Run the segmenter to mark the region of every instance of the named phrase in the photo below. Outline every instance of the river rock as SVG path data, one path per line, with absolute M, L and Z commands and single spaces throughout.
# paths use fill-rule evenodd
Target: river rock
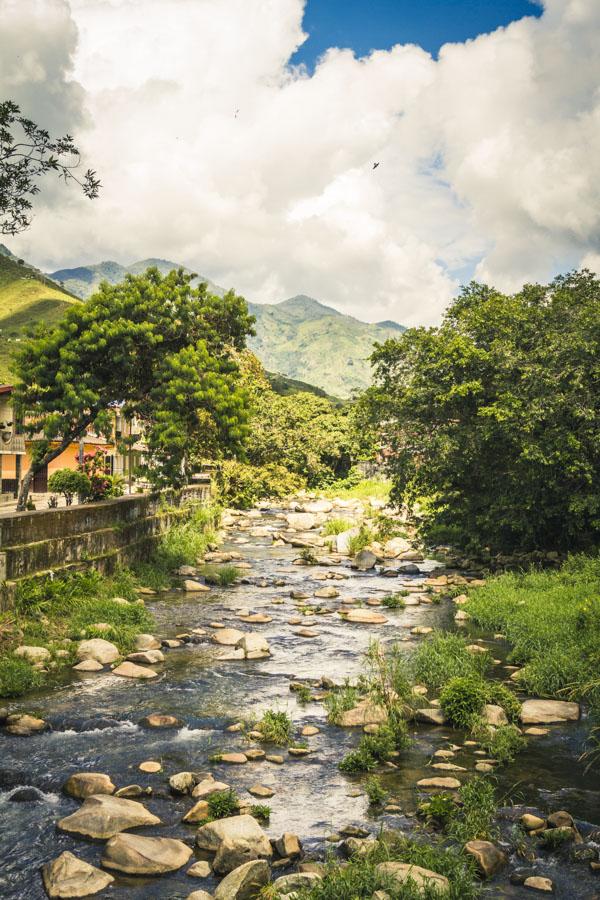
M 447 720 L 445 715 L 441 709 L 434 707 L 424 708 L 416 710 L 415 717 L 417 721 L 430 724 L 441 725 L 445 724 Z
M 203 890 L 194 891 L 187 896 L 186 900 L 214 900 L 213 895 Z
M 411 545 L 409 541 L 401 537 L 394 537 L 385 542 L 384 549 L 384 558 L 396 558 L 402 553 L 411 550 Z
M 196 593 L 209 592 L 210 588 L 205 584 L 200 582 L 193 579 L 184 579 L 183 584 L 183 591 L 191 593 Z
M 478 871 L 485 878 L 489 878 L 506 865 L 508 861 L 508 856 L 491 842 L 484 840 L 471 840 L 465 844 L 464 850 L 475 859 Z
M 290 513 L 285 517 L 289 527 L 295 531 L 309 531 L 316 527 L 317 523 L 317 517 L 311 513 Z
M 424 789 L 445 790 L 455 790 L 461 787 L 461 783 L 457 778 L 451 777 L 434 777 L 432 778 L 424 778 L 417 781 L 417 786 Z
M 529 876 L 523 883 L 526 888 L 543 892 L 553 892 L 554 887 L 552 880 L 546 877 L 538 876 Z
M 333 508 L 333 504 L 330 500 L 324 499 L 316 499 L 308 502 L 304 504 L 303 508 L 305 512 L 316 514 L 325 514 L 331 512 Z
M 165 657 L 161 650 L 157 649 L 152 650 L 139 651 L 129 654 L 125 660 L 135 663 L 150 665 L 156 664 L 164 662 Z
M 322 880 L 322 875 L 317 872 L 296 872 L 277 878 L 274 882 L 274 886 L 282 898 L 292 898 L 296 896 L 296 892 L 309 890 L 315 883 Z
M 135 647 L 137 651 L 155 650 L 160 649 L 160 643 L 152 634 L 139 633 L 135 639 Z
M 370 724 L 381 724 L 387 720 L 387 711 L 381 706 L 368 699 L 365 699 L 358 702 L 355 707 L 345 711 L 341 714 L 339 725 L 343 727 L 347 727 L 362 726 Z
M 94 795 L 87 798 L 81 807 L 72 814 L 60 820 L 56 825 L 60 830 L 99 839 L 107 839 L 127 829 L 140 826 L 160 824 L 160 819 L 151 813 L 139 802 L 106 795 Z
M 334 599 L 340 596 L 338 590 L 330 586 L 326 587 L 320 588 L 313 593 L 316 598 L 327 599 Z
M 184 815 L 182 821 L 188 823 L 199 823 L 205 821 L 209 815 L 209 806 L 207 800 L 198 800 L 194 806 Z
M 335 539 L 335 548 L 338 553 L 347 555 L 349 551 L 351 539 L 359 535 L 360 531 L 359 527 L 353 527 L 337 535 Z
M 211 637 L 211 642 L 221 645 L 235 647 L 244 636 L 243 632 L 237 629 L 225 627 L 216 631 Z
M 110 795 L 115 792 L 116 787 L 108 775 L 102 773 L 86 772 L 72 774 L 64 784 L 63 790 L 71 796 L 77 799 L 85 799 L 90 796 L 103 794 Z
M 444 876 L 416 865 L 400 862 L 391 861 L 381 863 L 376 866 L 377 871 L 397 882 L 400 888 L 411 881 L 421 893 L 435 892 L 442 895 L 449 892 L 450 886 L 448 879 Z
M 147 787 L 143 788 L 139 785 L 135 784 L 131 784 L 119 789 L 115 792 L 115 796 L 117 797 L 129 799 L 136 799 L 145 795 L 151 795 L 152 791 L 152 787 Z
M 376 625 L 388 623 L 388 619 L 382 614 L 369 609 L 359 608 L 353 608 L 345 611 L 343 616 L 344 620 L 351 623 Z
M 104 639 L 98 638 L 81 641 L 78 646 L 76 651 L 78 660 L 93 659 L 102 665 L 106 665 L 116 661 L 120 655 L 118 648 L 112 643 Z
M 136 679 L 152 679 L 158 677 L 158 675 L 154 670 L 137 665 L 131 662 L 123 662 L 113 670 L 113 674 L 122 677 Z
M 86 672 L 97 672 L 103 670 L 103 665 L 96 660 L 92 659 L 85 659 L 80 662 L 72 667 L 73 671 Z
M 266 835 L 255 819 L 249 815 L 240 815 L 221 819 L 205 824 L 199 828 L 196 837 L 196 845 L 203 850 L 217 852 L 222 842 L 226 840 L 233 844 L 241 840 L 246 841 L 259 857 L 270 859 L 272 855 L 271 845 Z
M 222 653 L 218 658 L 222 661 L 237 661 L 242 660 L 246 658 L 245 651 L 241 648 L 233 648 Z
M 297 835 L 286 831 L 280 838 L 275 841 L 275 849 L 280 857 L 290 859 L 295 859 L 301 856 L 302 852 L 302 845 Z
M 181 727 L 182 722 L 174 716 L 171 715 L 152 713 L 140 720 L 139 724 L 144 727 L 156 729 L 173 728 Z
M 223 791 L 227 791 L 230 789 L 230 785 L 215 780 L 213 776 L 209 775 L 197 784 L 192 791 L 192 799 L 203 799 L 211 795 L 211 794 Z
M 523 702 L 521 709 L 520 719 L 523 724 L 542 724 L 556 722 L 574 721 L 579 719 L 580 715 L 580 708 L 578 703 L 565 701 L 537 699 L 528 699 Z
M 545 827 L 545 820 L 542 818 L 532 814 L 526 813 L 521 816 L 520 821 L 523 827 L 528 831 L 536 830 Z
M 548 826 L 551 828 L 561 828 L 568 827 L 573 828 L 575 824 L 572 815 L 563 809 L 550 814 L 547 819 Z
M 216 889 L 214 895 L 214 900 L 251 900 L 256 897 L 262 888 L 268 884 L 270 875 L 268 863 L 264 860 L 259 859 L 246 863 L 229 873 L 221 882 Z
M 162 765 L 159 761 L 147 760 L 149 761 L 144 761 L 139 764 L 138 769 L 143 772 L 149 774 L 155 774 L 162 771 Z
M 357 553 L 352 562 L 351 567 L 359 571 L 367 571 L 374 568 L 377 561 L 376 555 L 370 550 L 365 548 Z
M 105 846 L 102 861 L 103 866 L 129 874 L 138 875 L 159 875 L 177 870 L 188 862 L 193 852 L 191 848 L 181 841 L 172 838 L 150 837 L 132 834 L 118 834 L 109 840 Z
M 253 846 L 247 841 L 243 839 L 232 841 L 225 839 L 220 845 L 215 856 L 212 864 L 214 871 L 224 876 L 248 862 L 258 859 L 258 854 Z
M 43 802 L 45 799 L 44 794 L 36 788 L 32 787 L 23 787 L 16 790 L 6 798 L 9 802 L 18 803 Z
M 273 797 L 275 793 L 273 789 L 265 785 L 260 784 L 256 784 L 248 788 L 248 792 L 255 797 L 263 799 L 267 799 Z
M 397 570 L 398 574 L 419 575 L 420 571 L 419 567 L 413 563 L 407 563 L 399 566 Z
M 196 783 L 196 777 L 193 772 L 185 771 L 172 775 L 169 779 L 169 786 L 174 793 L 181 794 L 191 794 Z
M 60 856 L 43 866 L 42 875 L 44 886 L 50 898 L 77 898 L 89 896 L 100 892 L 110 885 L 114 880 L 113 876 L 79 859 L 69 851 L 65 851 Z
M 504 710 L 501 706 L 490 704 L 485 704 L 483 711 L 483 720 L 489 725 L 496 727 L 508 725 L 508 719 Z
M 246 658 L 251 659 L 263 658 L 270 655 L 270 648 L 266 639 L 260 634 L 252 632 L 241 637 L 236 644 L 237 648 L 243 650 Z
M 239 752 L 228 752 L 220 755 L 220 762 L 230 765 L 242 765 L 247 763 L 248 759 L 246 754 Z
M 46 647 L 23 645 L 16 648 L 14 652 L 15 655 L 24 659 L 31 664 L 43 664 L 51 660 L 51 653 Z
M 6 720 L 6 731 L 10 734 L 17 736 L 30 736 L 33 734 L 38 733 L 46 729 L 47 723 L 42 719 L 26 714 L 10 714 Z
M 186 872 L 187 876 L 198 878 L 206 878 L 210 876 L 211 872 L 211 866 L 206 860 L 199 860 L 192 865 Z

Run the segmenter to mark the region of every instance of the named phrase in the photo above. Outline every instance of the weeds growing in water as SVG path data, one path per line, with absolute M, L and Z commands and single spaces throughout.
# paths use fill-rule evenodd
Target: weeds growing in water
M 270 818 L 271 809 L 268 805 L 260 804 L 255 804 L 250 807 L 251 815 L 260 821 L 264 822 L 268 822 Z
M 455 816 L 450 819 L 446 830 L 448 835 L 462 845 L 470 840 L 493 840 L 497 835 L 497 830 L 494 824 L 497 804 L 493 783 L 487 779 L 476 777 L 462 785 L 458 793 L 460 803 Z
M 401 591 L 387 596 L 382 599 L 382 605 L 387 608 L 394 609 L 402 609 L 406 606 L 404 597 L 408 595 L 408 591 Z
M 346 531 L 351 529 L 354 525 L 354 524 L 351 520 L 342 518 L 330 518 L 325 524 L 321 533 L 325 536 L 335 536 Z
M 219 566 L 213 565 L 206 565 L 201 569 L 201 573 L 208 585 L 217 585 L 222 587 L 226 587 L 235 583 L 240 574 L 240 570 L 233 565 L 223 565 Z
M 231 789 L 224 791 L 214 792 L 207 797 L 208 811 L 208 821 L 230 817 L 238 814 L 240 804 L 237 794 Z
M 439 690 L 452 678 L 472 675 L 483 675 L 487 670 L 491 662 L 489 654 L 474 654 L 468 651 L 466 641 L 461 636 L 450 633 L 437 632 L 421 643 L 412 657 L 411 666 L 415 681 L 434 690 Z
M 440 706 L 450 722 L 455 728 L 471 729 L 479 718 L 487 699 L 487 687 L 485 682 L 480 676 L 466 676 L 454 677 L 445 685 L 440 694 Z
M 348 541 L 348 555 L 352 557 L 356 556 L 360 551 L 373 542 L 375 535 L 373 531 L 365 525 L 361 525 L 358 534 L 351 536 Z
M 15 656 L 9 656 L 0 660 L 0 697 L 5 698 L 17 697 L 40 686 L 44 680 L 44 676 L 25 660 Z
M 490 757 L 497 760 L 501 764 L 507 764 L 513 762 L 518 754 L 527 747 L 526 740 L 517 727 L 511 724 L 502 726 L 492 729 L 483 724 L 473 729 L 473 736 Z
M 263 741 L 276 744 L 280 746 L 285 746 L 289 744 L 293 733 L 293 723 L 290 717 L 284 712 L 268 709 L 260 720 L 256 725 L 254 729 L 261 732 Z
M 318 565 L 318 560 L 317 556 L 315 552 L 312 548 L 306 547 L 301 550 L 300 557 L 306 564 L 313 565 Z
M 196 565 L 199 558 L 203 556 L 209 546 L 215 544 L 217 540 L 216 530 L 220 519 L 221 511 L 218 506 L 196 506 L 185 520 L 172 525 L 160 538 L 150 561 L 138 564 L 134 570 L 144 584 L 156 590 L 166 589 L 170 586 L 174 571 L 182 565 Z
M 374 807 L 381 806 L 385 803 L 388 797 L 388 793 L 383 786 L 380 779 L 376 776 L 371 776 L 365 780 L 364 786 L 365 791 L 369 800 L 369 804 Z
M 358 688 L 346 681 L 343 686 L 330 692 L 323 702 L 327 711 L 327 721 L 331 724 L 339 724 L 343 713 L 353 708 L 358 703 L 360 696 Z
M 346 774 L 353 774 L 373 771 L 379 764 L 388 760 L 394 754 L 406 748 L 411 743 L 405 721 L 399 718 L 381 725 L 374 734 L 364 734 L 361 738 L 357 748 L 346 755 L 339 764 L 339 769 Z
M 312 693 L 310 688 L 306 685 L 303 685 L 297 688 L 295 692 L 297 699 L 300 704 L 304 705 L 312 701 Z

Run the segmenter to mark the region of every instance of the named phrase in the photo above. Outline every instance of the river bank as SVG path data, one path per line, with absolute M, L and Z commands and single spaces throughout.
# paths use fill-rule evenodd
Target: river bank
M 213 560 L 247 566 L 236 584 L 203 592 L 169 591 L 145 597 L 145 607 L 154 620 L 154 635 L 173 646 L 163 646 L 164 664 L 151 666 L 158 677 L 140 681 L 117 677 L 110 672 L 73 673 L 67 683 L 11 703 L 10 710 L 28 711 L 47 724 L 41 733 L 25 738 L 3 734 L 5 752 L 0 772 L 3 816 L 1 888 L 6 898 L 41 898 L 45 895 L 38 869 L 66 850 L 98 867 L 103 847 L 56 828 L 56 823 L 76 811 L 79 804 L 61 789 L 69 776 L 79 772 L 106 772 L 118 788 L 133 784 L 153 793 L 141 795 L 145 805 L 163 824 L 141 828 L 140 835 L 174 838 L 192 846 L 196 829 L 180 821 L 194 803 L 188 794 L 174 793 L 168 779 L 181 772 L 208 773 L 233 789 L 245 804 L 257 803 L 247 789 L 259 784 L 275 793 L 264 801 L 270 808 L 269 821 L 260 825 L 274 841 L 287 831 L 297 834 L 303 843 L 303 862 L 322 859 L 346 837 L 349 827 L 376 835 L 382 826 L 421 836 L 423 819 L 415 814 L 428 793 L 418 782 L 436 776 L 470 780 L 483 756 L 462 730 L 431 723 L 409 721 L 410 745 L 392 765 L 382 765 L 376 773 L 387 795 L 385 805 L 374 809 L 365 790 L 365 776 L 342 774 L 338 764 L 360 741 L 362 729 L 328 724 L 324 699 L 331 687 L 364 674 L 364 656 L 373 637 L 387 645 L 397 640 L 409 656 L 431 638 L 426 629 L 466 632 L 468 641 L 490 650 L 501 670 L 511 649 L 506 640 L 467 621 L 462 627 L 453 620 L 457 607 L 450 597 L 453 578 L 478 581 L 478 573 L 443 573 L 436 561 L 390 559 L 377 568 L 351 569 L 350 559 L 321 547 L 319 519 L 356 517 L 359 506 L 349 505 L 311 514 L 317 526 L 304 531 L 290 528 L 289 510 L 271 509 L 224 517 L 228 537 Z M 498 798 L 508 797 L 544 815 L 562 809 L 577 813 L 578 832 L 587 838 L 600 823 L 600 779 L 577 762 L 588 731 L 585 718 L 541 728 L 547 733 L 526 736 L 527 746 L 511 765 L 493 771 Z M 193 879 L 183 865 L 158 880 L 111 871 L 116 878 L 107 895 L 115 897 L 184 898 L 199 888 L 214 892 L 217 878 Z M 560 866 L 555 854 L 538 848 L 528 869 L 553 880 L 556 897 L 592 897 L 594 880 L 588 860 L 573 862 L 565 846 Z M 523 866 L 514 832 L 521 810 L 507 810 L 497 839 L 511 860 L 484 888 L 490 896 L 530 896 L 530 889 L 511 882 L 510 877 Z M 250 737 L 247 732 L 269 710 L 283 712 L 292 720 L 294 742 L 301 755 Z M 221 659 L 232 650 L 212 640 L 227 628 L 260 634 L 270 651 L 260 659 Z M 377 612 L 385 621 L 359 623 L 338 614 L 339 609 Z M 144 721 L 152 713 L 176 718 L 172 728 L 148 728 Z M 13 803 L 14 794 L 27 785 L 40 792 L 37 802 Z M 403 608 L 381 605 L 392 592 L 407 591 Z M 456 771 L 431 770 L 444 752 Z M 139 764 L 151 761 L 160 767 L 155 774 L 140 772 Z M 296 862 L 273 868 L 273 877 L 292 871 Z M 312 549 L 320 564 L 301 558 L 303 551 Z M 310 694 L 289 689 L 295 682 L 306 685 Z M 237 764 L 223 761 L 228 753 L 239 754 Z

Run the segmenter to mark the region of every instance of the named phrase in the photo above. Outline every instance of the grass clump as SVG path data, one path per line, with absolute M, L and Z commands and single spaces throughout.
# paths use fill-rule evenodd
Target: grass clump
M 344 774 L 354 774 L 373 771 L 379 764 L 388 760 L 395 754 L 407 748 L 410 743 L 407 727 L 405 721 L 399 718 L 381 725 L 375 733 L 362 736 L 356 749 L 347 754 L 340 762 L 338 767 Z
M 234 584 L 239 577 L 240 571 L 233 565 L 223 565 L 219 566 L 213 565 L 206 565 L 202 568 L 201 573 L 207 584 L 225 587 Z
M 330 498 L 351 499 L 358 499 L 367 501 L 372 498 L 380 500 L 388 500 L 391 487 L 391 481 L 372 479 L 363 479 L 357 478 L 351 473 L 349 478 L 334 482 L 323 492 L 325 496 Z
M 507 764 L 513 762 L 518 754 L 524 750 L 527 744 L 526 740 L 517 727 L 513 723 L 492 729 L 484 725 L 476 727 L 473 732 L 473 736 L 490 757 L 497 760 L 501 764 Z
M 221 511 L 218 506 L 195 506 L 191 511 L 184 509 L 177 509 L 170 514 L 179 514 L 183 520 L 174 524 L 161 536 L 150 561 L 138 564 L 135 570 L 141 581 L 148 586 L 156 590 L 167 589 L 171 584 L 174 571 L 182 565 L 195 565 L 210 546 L 217 543 L 216 531 L 220 519 Z
M 372 776 L 366 779 L 364 786 L 370 805 L 376 807 L 383 806 L 389 796 L 388 793 L 383 786 L 380 779 L 376 776 Z
M 489 654 L 474 654 L 469 651 L 465 640 L 461 636 L 450 633 L 437 632 L 421 643 L 412 657 L 411 666 L 416 683 L 425 684 L 429 689 L 440 690 L 451 678 L 467 676 L 483 675 L 488 668 L 491 662 Z
M 255 804 L 250 807 L 250 812 L 253 817 L 260 821 L 264 822 L 268 822 L 270 818 L 271 809 L 268 805 L 260 804 Z
M 455 677 L 450 680 L 441 691 L 439 699 L 441 708 L 453 726 L 457 728 L 468 729 L 472 728 L 482 712 L 488 696 L 487 686 L 484 680 L 477 676 L 470 675 Z
M 387 608 L 394 609 L 401 609 L 405 608 L 405 598 L 409 592 L 401 591 L 385 596 L 382 600 L 382 605 Z
M 461 845 L 471 840 L 493 840 L 497 835 L 497 830 L 494 824 L 497 805 L 494 787 L 489 779 L 475 777 L 461 786 L 458 792 L 459 803 L 457 807 L 456 815 L 451 817 L 446 828 L 446 833 Z
M 255 726 L 256 730 L 261 732 L 263 741 L 281 746 L 285 746 L 289 744 L 291 740 L 293 731 L 293 723 L 290 717 L 284 712 L 273 710 L 267 710 L 259 722 Z
M 417 812 L 425 820 L 426 824 L 443 831 L 446 830 L 450 822 L 457 814 L 457 804 L 454 798 L 450 793 L 442 792 L 432 796 L 429 800 L 420 803 Z
M 300 557 L 306 564 L 311 565 L 318 565 L 318 558 L 315 552 L 312 548 L 306 547 L 301 550 Z
M 327 710 L 327 721 L 331 724 L 339 724 L 341 720 L 343 713 L 351 709 L 356 706 L 360 699 L 360 693 L 357 687 L 352 685 L 347 680 L 342 687 L 334 690 L 328 694 L 324 701 L 324 705 Z
M 335 536 L 352 528 L 354 524 L 351 520 L 342 518 L 330 518 L 325 524 L 321 533 L 325 536 Z
M 600 663 L 600 617 L 593 612 L 599 608 L 600 556 L 572 555 L 558 571 L 541 571 L 533 569 L 524 574 L 509 573 L 489 580 L 486 585 L 472 591 L 466 608 L 475 623 L 489 630 L 501 631 L 512 645 L 511 661 L 523 666 L 518 683 L 530 693 L 539 696 L 559 696 L 568 690 L 576 700 L 586 694 L 593 706 L 600 709 L 600 679 L 595 679 L 591 686 L 589 672 L 598 671 Z
M 310 687 L 307 685 L 302 685 L 297 688 L 295 692 L 297 699 L 300 704 L 304 705 L 312 701 L 312 693 Z
M 238 814 L 240 804 L 237 794 L 231 788 L 230 790 L 214 792 L 207 797 L 208 809 L 208 817 L 207 821 L 212 821 L 218 819 L 227 818 Z
M 356 556 L 359 552 L 372 543 L 375 538 L 375 534 L 371 529 L 364 525 L 360 525 L 358 534 L 351 536 L 348 540 L 348 555 L 352 557 Z
M 8 656 L 0 660 L 0 697 L 5 698 L 17 697 L 40 686 L 44 680 L 44 675 L 35 669 L 25 660 L 15 656 Z

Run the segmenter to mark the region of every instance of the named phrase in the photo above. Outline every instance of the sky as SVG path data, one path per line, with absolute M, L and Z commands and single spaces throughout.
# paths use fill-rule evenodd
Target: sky
M 584 265 L 600 271 L 600 3 L 596 0 L 546 0 L 536 7 L 524 2 L 370 0 L 223 0 L 1 0 L 0 5 L 0 95 L 17 101 L 28 116 L 55 133 L 72 133 L 103 184 L 100 199 L 89 202 L 72 187 L 49 181 L 37 199 L 32 229 L 8 243 L 12 251 L 47 270 L 110 259 L 126 264 L 149 256 L 175 260 L 256 302 L 275 302 L 302 292 L 366 321 L 393 319 L 407 325 L 436 324 L 462 284 L 474 278 L 511 292 L 527 281 L 548 281 L 559 272 Z

